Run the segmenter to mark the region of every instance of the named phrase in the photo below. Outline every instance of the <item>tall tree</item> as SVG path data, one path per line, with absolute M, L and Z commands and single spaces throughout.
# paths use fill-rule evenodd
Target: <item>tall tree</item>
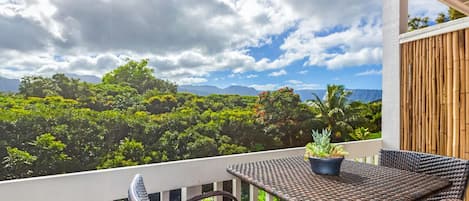
M 160 92 L 169 93 L 175 93 L 177 90 L 177 86 L 174 84 L 167 81 L 161 80 L 154 77 L 152 68 L 147 67 L 148 63 L 148 60 L 142 60 L 139 62 L 131 60 L 126 64 L 121 66 L 108 73 L 103 76 L 103 84 L 112 84 L 127 85 L 132 87 L 136 89 L 141 94 L 145 93 L 148 89 L 149 90 L 157 88 Z
M 25 96 L 26 97 L 42 97 L 58 95 L 58 92 L 60 89 L 57 85 L 52 79 L 39 76 L 27 76 L 22 78 L 20 84 L 19 89 L 19 93 Z
M 353 127 L 349 124 L 357 118 L 357 114 L 355 114 L 351 107 L 347 98 L 351 95 L 351 91 L 347 91 L 343 85 L 328 85 L 326 94 L 323 100 L 318 95 L 313 93 L 314 99 L 309 101 L 309 102 L 313 107 L 318 112 L 313 121 L 315 125 L 322 125 L 321 127 L 331 130 L 333 135 L 332 138 L 333 141 L 343 141 L 347 137 L 349 133 L 353 132 Z
M 303 146 L 310 140 L 311 122 L 312 115 L 307 106 L 301 102 L 299 95 L 294 93 L 293 89 L 287 87 L 271 92 L 270 91 L 262 92 L 259 97 L 256 107 L 256 115 L 257 119 L 264 127 L 264 131 L 273 138 L 281 141 L 285 147 Z

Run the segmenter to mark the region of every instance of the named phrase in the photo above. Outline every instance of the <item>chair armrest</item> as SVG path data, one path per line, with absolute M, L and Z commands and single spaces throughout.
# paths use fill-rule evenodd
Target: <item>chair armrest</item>
M 213 191 L 209 192 L 199 195 L 193 197 L 186 201 L 196 201 L 211 197 L 217 196 L 221 196 L 230 198 L 233 201 L 238 201 L 236 197 L 234 197 L 231 193 L 224 191 Z

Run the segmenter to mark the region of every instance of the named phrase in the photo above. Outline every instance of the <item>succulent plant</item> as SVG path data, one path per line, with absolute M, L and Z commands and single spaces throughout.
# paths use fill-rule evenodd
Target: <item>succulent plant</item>
M 315 130 L 312 131 L 313 142 L 308 143 L 305 148 L 306 148 L 305 155 L 305 160 L 306 160 L 310 157 L 325 158 L 342 157 L 348 154 L 343 148 L 343 146 L 341 145 L 334 144 L 330 143 L 331 130 L 324 129 L 320 132 Z

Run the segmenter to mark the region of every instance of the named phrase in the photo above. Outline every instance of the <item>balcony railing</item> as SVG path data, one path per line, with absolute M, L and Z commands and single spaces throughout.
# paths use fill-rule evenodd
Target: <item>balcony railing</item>
M 0 195 L 2 200 L 28 201 L 32 200 L 37 201 L 109 201 L 127 197 L 128 185 L 135 174 L 139 173 L 143 175 L 148 193 L 155 193 L 160 192 L 160 201 L 166 201 L 170 199 L 170 190 L 181 189 L 181 200 L 185 200 L 202 192 L 202 184 L 213 184 L 213 190 L 222 190 L 224 181 L 232 181 L 232 189 L 228 190 L 240 199 L 241 195 L 241 181 L 226 172 L 226 167 L 232 164 L 266 160 L 298 155 L 303 155 L 305 148 L 295 148 L 249 153 L 169 162 L 128 167 L 74 173 L 4 181 L 0 182 Z M 381 139 L 341 143 L 350 154 L 346 158 L 369 163 L 377 163 L 378 153 L 382 146 Z M 249 192 L 250 200 L 257 200 L 258 189 L 250 185 Z M 271 195 L 266 195 L 266 200 L 272 200 Z M 221 200 L 219 197 L 214 200 Z

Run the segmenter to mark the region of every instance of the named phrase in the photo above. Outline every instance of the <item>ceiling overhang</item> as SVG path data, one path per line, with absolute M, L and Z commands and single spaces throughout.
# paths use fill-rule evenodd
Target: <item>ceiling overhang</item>
M 469 15 L 469 0 L 438 0 L 441 2 L 449 6 L 450 7 L 455 9 L 459 11 L 460 12 L 464 13 L 465 15 Z

